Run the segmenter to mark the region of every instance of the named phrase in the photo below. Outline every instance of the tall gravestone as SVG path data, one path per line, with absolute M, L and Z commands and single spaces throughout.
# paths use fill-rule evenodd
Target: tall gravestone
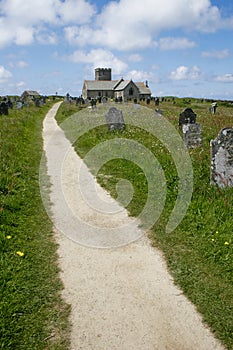
M 122 111 L 121 110 L 117 110 L 117 108 L 113 107 L 111 107 L 108 112 L 105 116 L 106 122 L 108 126 L 108 130 L 110 131 L 115 130 L 124 130 L 125 128 L 125 123 L 123 117 Z
M 187 148 L 194 148 L 202 146 L 202 125 L 197 123 L 193 123 L 195 124 L 183 124 L 182 127 L 183 135 L 185 144 Z
M 182 125 L 185 124 L 192 124 L 196 123 L 196 115 L 191 108 L 187 108 L 180 114 L 179 121 L 179 127 L 182 128 Z
M 223 128 L 219 133 L 216 139 L 211 140 L 210 144 L 211 148 L 211 171 L 210 178 L 211 184 L 216 184 L 219 188 L 229 187 L 233 187 L 233 127 L 229 128 Z

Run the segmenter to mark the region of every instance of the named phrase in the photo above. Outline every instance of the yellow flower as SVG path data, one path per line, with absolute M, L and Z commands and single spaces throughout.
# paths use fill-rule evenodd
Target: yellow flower
M 24 253 L 20 251 L 18 251 L 15 253 L 21 257 L 25 256 L 24 255 Z
M 212 241 L 215 241 L 214 237 L 213 239 L 212 237 Z
M 7 239 L 11 239 L 13 237 L 9 235 L 6 236 Z
M 229 245 L 229 241 L 228 243 L 227 241 L 223 244 L 228 245 Z

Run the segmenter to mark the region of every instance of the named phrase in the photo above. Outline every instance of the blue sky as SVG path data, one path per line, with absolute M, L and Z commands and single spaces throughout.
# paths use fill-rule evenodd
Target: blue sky
M 182 97 L 194 97 L 233 100 L 233 2 L 229 0 L 125 0 L 116 1 L 95 0 L 0 0 L 0 95 L 20 95 L 25 89 L 36 90 L 45 95 L 58 93 L 64 95 L 68 93 L 73 96 L 80 96 L 84 79 L 94 79 L 94 69 L 98 67 L 112 68 L 112 78 L 132 79 L 136 81 L 148 81 L 153 96 L 161 96 L 170 95 Z

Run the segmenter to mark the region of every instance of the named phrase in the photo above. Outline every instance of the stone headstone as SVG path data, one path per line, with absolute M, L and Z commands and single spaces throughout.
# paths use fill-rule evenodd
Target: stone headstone
M 4 114 L 2 115 L 8 115 L 8 104 L 7 103 L 3 101 L 4 102 L 0 102 L 0 115 Z
M 34 101 L 34 103 L 36 107 L 40 107 L 40 102 L 39 98 L 36 98 Z
M 185 144 L 187 148 L 193 148 L 200 147 L 202 144 L 202 125 L 200 124 L 194 123 L 196 124 L 183 124 L 182 127 L 183 135 Z
M 107 103 L 107 97 L 103 96 L 105 97 L 102 97 L 102 103 L 105 104 Z
M 216 184 L 219 188 L 229 187 L 233 187 L 233 128 L 223 128 L 219 133 L 216 139 L 210 141 L 211 151 L 211 173 L 210 178 L 211 184 Z
M 23 105 L 21 101 L 17 101 L 16 104 L 16 108 L 18 109 L 22 109 Z
M 183 124 L 192 124 L 196 123 L 196 115 L 191 108 L 187 108 L 180 114 L 179 121 L 179 127 L 181 128 Z
M 213 102 L 211 105 L 210 110 L 211 114 L 215 114 L 217 109 L 217 102 Z
M 108 126 L 108 130 L 110 131 L 115 130 L 124 130 L 125 128 L 125 123 L 123 117 L 122 111 L 121 110 L 117 110 L 117 108 L 113 107 L 111 107 L 108 112 L 105 116 L 106 122 Z
M 163 111 L 159 109 L 155 109 L 155 114 L 158 115 L 156 114 L 163 115 Z

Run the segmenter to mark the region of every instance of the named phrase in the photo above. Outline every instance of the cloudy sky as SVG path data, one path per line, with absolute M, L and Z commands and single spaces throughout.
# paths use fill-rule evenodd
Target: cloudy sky
M 94 68 L 99 67 L 112 68 L 112 78 L 132 79 L 136 81 L 148 81 L 153 96 L 161 96 L 170 95 L 184 97 L 190 96 L 212 98 L 233 99 L 233 0 L 121 0 L 115 1 L 93 0 L 0 0 L 0 95 L 19 95 L 26 89 L 36 90 L 43 94 L 60 94 L 64 95 L 68 92 L 73 96 L 80 96 L 84 79 L 94 79 Z

